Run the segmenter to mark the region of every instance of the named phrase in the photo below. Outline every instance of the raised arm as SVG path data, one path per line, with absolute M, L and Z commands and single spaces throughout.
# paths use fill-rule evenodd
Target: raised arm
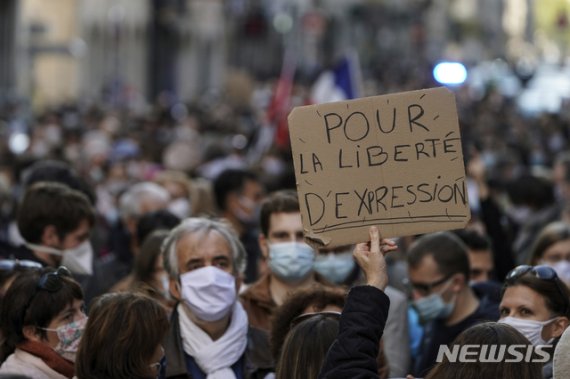
M 336 379 L 355 378 L 378 378 L 377 358 L 380 339 L 382 335 L 388 314 L 389 304 L 389 299 L 383 292 L 388 282 L 386 263 L 383 255 L 398 248 L 394 242 L 386 239 L 382 239 L 378 227 L 370 227 L 370 241 L 357 244 L 353 252 L 354 257 L 364 273 L 366 280 L 366 285 L 353 287 L 350 291 L 340 320 L 339 334 L 336 340 L 330 348 L 318 378 Z

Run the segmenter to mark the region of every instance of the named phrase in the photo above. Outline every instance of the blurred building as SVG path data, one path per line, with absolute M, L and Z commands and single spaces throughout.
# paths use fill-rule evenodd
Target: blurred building
M 567 56 L 568 1 L 562 0 L 370 0 L 11 0 L 1 0 L 0 5 L 0 94 L 4 97 L 15 94 L 30 99 L 36 105 L 49 105 L 69 101 L 103 101 L 112 105 L 127 105 L 136 109 L 162 95 L 187 101 L 207 93 L 223 91 L 229 72 L 238 69 L 256 78 L 265 79 L 279 75 L 285 50 L 293 51 L 297 57 L 297 71 L 307 78 L 312 78 L 348 49 L 357 49 L 365 76 L 377 76 L 392 62 L 421 62 L 429 64 L 438 60 L 457 59 L 469 64 L 498 57 L 516 59 L 531 54 L 544 57 L 557 49 L 559 56 Z
M 76 4 L 76 20 L 70 21 L 77 24 L 77 40 L 83 50 L 76 57 L 79 73 L 77 91 L 79 95 L 88 99 L 98 99 L 102 97 L 107 101 L 116 104 L 128 102 L 135 103 L 145 100 L 149 92 L 150 48 L 149 44 L 150 32 L 151 3 L 147 1 L 117 0 L 73 0 Z
M 15 34 L 16 28 L 15 24 L 16 16 L 16 0 L 6 0 L 0 2 L 0 102 L 12 95 L 15 90 Z

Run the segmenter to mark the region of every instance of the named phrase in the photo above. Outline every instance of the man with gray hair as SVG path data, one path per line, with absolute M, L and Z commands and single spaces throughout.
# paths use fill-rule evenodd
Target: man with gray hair
M 119 199 L 119 210 L 120 218 L 111 228 L 109 235 L 108 249 L 111 253 L 97 260 L 95 264 L 95 273 L 90 279 L 85 289 L 85 297 L 87 302 L 99 295 L 107 292 L 117 283 L 131 272 L 135 256 L 138 252 L 139 248 L 143 241 L 137 241 L 137 228 L 140 218 L 148 213 L 167 208 L 170 198 L 168 191 L 156 183 L 150 182 L 140 182 L 130 187 Z
M 141 182 L 130 187 L 119 199 L 119 205 L 120 221 L 124 227 L 129 237 L 129 244 L 118 249 L 116 248 L 112 250 L 116 255 L 121 256 L 125 251 L 129 253 L 129 259 L 132 259 L 133 253 L 137 252 L 139 246 L 144 241 L 137 241 L 136 232 L 139 219 L 145 214 L 151 212 L 167 208 L 170 199 L 170 195 L 166 189 L 155 183 L 151 182 Z
M 171 231 L 163 245 L 164 266 L 170 278 L 170 293 L 177 302 L 171 317 L 171 325 L 164 344 L 166 369 L 163 378 L 206 378 L 210 379 L 225 378 L 263 378 L 265 374 L 272 370 L 271 365 L 270 350 L 265 339 L 258 335 L 256 330 L 249 329 L 247 315 L 237 298 L 237 294 L 245 266 L 245 251 L 238 238 L 226 223 L 203 218 L 188 218 Z

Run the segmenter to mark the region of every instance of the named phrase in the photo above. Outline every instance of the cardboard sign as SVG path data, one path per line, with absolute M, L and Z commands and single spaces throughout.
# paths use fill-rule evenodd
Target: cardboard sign
M 396 237 L 464 227 L 470 218 L 465 170 L 454 94 L 445 88 L 429 89 L 326 104 L 297 107 L 290 114 L 288 118 L 298 192 L 306 240 L 314 246 L 340 246 L 369 240 L 368 227 L 377 224 L 383 237 Z

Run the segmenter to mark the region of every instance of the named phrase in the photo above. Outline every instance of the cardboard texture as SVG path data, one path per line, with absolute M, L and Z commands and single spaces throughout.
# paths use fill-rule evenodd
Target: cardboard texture
M 298 193 L 306 241 L 312 245 L 332 247 L 369 240 L 368 227 L 377 224 L 383 237 L 396 237 L 465 227 L 470 218 L 465 170 L 454 94 L 442 87 L 430 89 L 294 108 L 288 118 Z

